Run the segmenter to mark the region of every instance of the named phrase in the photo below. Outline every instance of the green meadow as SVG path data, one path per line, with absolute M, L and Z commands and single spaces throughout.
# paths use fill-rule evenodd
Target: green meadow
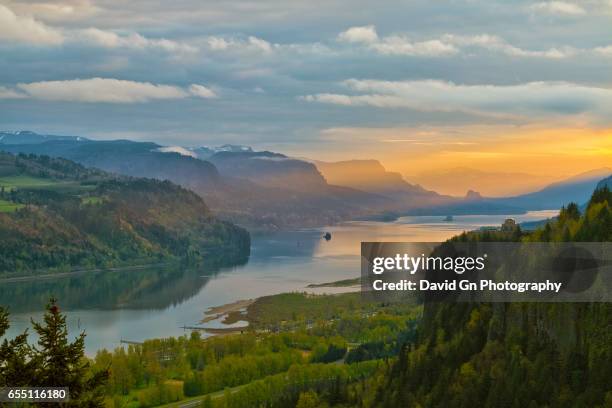
M 32 190 L 51 190 L 63 192 L 77 192 L 90 190 L 94 188 L 94 186 L 88 185 L 83 185 L 79 182 L 73 180 L 67 181 L 50 178 L 36 177 L 28 175 L 15 175 L 11 176 L 0 177 L 0 190 L 3 186 L 5 192 L 9 192 L 15 189 Z
M 90 205 L 100 204 L 104 202 L 104 201 L 103 197 L 95 196 L 86 196 L 81 199 L 81 201 L 83 204 Z
M 62 183 L 54 179 L 46 178 L 42 178 L 25 175 L 13 175 L 15 176 L 0 177 L 0 186 L 4 186 L 6 190 L 11 190 L 17 188 L 31 188 L 52 187 Z
M 24 206 L 23 205 L 23 204 L 14 203 L 9 201 L 0 199 L 0 213 L 6 213 L 13 212 L 18 209 Z

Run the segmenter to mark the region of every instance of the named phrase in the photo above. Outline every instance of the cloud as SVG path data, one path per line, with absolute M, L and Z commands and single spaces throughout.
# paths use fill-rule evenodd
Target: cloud
M 248 41 L 249 45 L 255 48 L 267 53 L 272 51 L 272 44 L 267 41 L 258 38 L 253 36 L 249 36 Z
M 14 42 L 38 45 L 57 45 L 62 43 L 64 39 L 60 31 L 50 27 L 41 22 L 30 17 L 20 16 L 16 15 L 13 11 L 4 5 L 0 5 L 0 41 L 9 42 Z
M 484 115 L 499 115 L 504 116 L 518 115 L 522 117 L 545 114 L 574 115 L 587 113 L 609 115 L 612 104 L 612 89 L 589 86 L 565 82 L 532 82 L 514 85 L 458 85 L 451 82 L 435 80 L 407 81 L 391 81 L 350 79 L 341 84 L 352 91 L 361 93 L 356 95 L 324 93 L 304 96 L 300 98 L 305 101 L 348 106 L 369 106 L 381 108 L 407 108 L 412 110 L 428 112 L 459 112 Z
M 600 47 L 596 47 L 594 50 L 595 53 L 604 56 L 612 56 L 612 45 L 610 46 Z
M 160 39 L 153 39 L 147 38 L 137 33 L 132 33 L 124 35 L 120 35 L 111 31 L 101 30 L 97 28 L 88 28 L 75 34 L 75 40 L 91 43 L 104 48 L 127 48 L 140 50 L 149 49 L 160 49 L 167 52 L 178 52 L 194 53 L 199 50 L 191 45 L 162 38 Z
M 59 81 L 47 81 L 28 83 L 19 83 L 14 90 L 0 87 L 0 98 L 23 98 L 27 97 L 39 100 L 96 103 L 140 103 L 155 100 L 182 99 L 191 96 L 209 99 L 216 97 L 215 93 L 202 85 L 192 84 L 187 90 L 175 86 L 154 84 L 147 82 L 139 82 L 107 78 L 90 78 Z
M 371 47 L 382 54 L 393 55 L 422 56 L 439 56 L 452 55 L 457 53 L 458 49 L 451 44 L 449 44 L 437 39 L 417 42 L 411 42 L 406 36 L 390 36 L 384 38 L 379 42 L 371 44 Z
M 1 86 L 0 87 L 0 99 L 16 99 L 23 98 L 26 96 L 12 89 L 11 89 Z
M 453 45 L 445 43 L 438 39 L 422 41 L 411 41 L 406 35 L 393 35 L 380 38 L 374 25 L 352 27 L 338 35 L 337 41 L 362 45 L 381 54 L 388 55 L 421 56 L 442 56 L 455 54 L 459 51 Z
M 210 89 L 202 85 L 195 84 L 191 84 L 193 85 L 190 85 L 189 90 L 190 94 L 196 96 L 206 99 L 210 99 L 215 98 L 217 97 L 216 93 Z
M 230 46 L 230 42 L 224 38 L 220 37 L 212 36 L 207 38 L 207 43 L 210 49 L 215 51 L 228 49 Z
M 189 44 L 161 38 L 157 39 L 148 38 L 138 33 L 119 34 L 111 31 L 94 28 L 72 30 L 66 29 L 59 31 L 29 17 L 18 16 L 5 6 L 0 5 L 0 41 L 27 43 L 39 45 L 55 45 L 62 44 L 68 41 L 85 43 L 109 49 L 120 48 L 127 48 L 136 50 L 157 49 L 174 53 L 194 53 L 198 51 L 196 47 Z M 58 4 L 54 7 L 49 3 L 43 8 L 59 12 L 63 9 L 66 14 L 72 7 L 66 4 L 60 8 Z
M 186 92 L 180 88 L 166 85 L 157 85 L 146 82 L 138 82 L 106 78 L 91 78 L 60 81 L 46 81 L 30 83 L 21 83 L 16 86 L 34 99 L 57 101 L 99 102 L 114 103 L 128 103 L 145 102 L 158 99 L 178 99 L 186 97 Z
M 457 35 L 451 34 L 447 34 L 442 37 L 445 42 L 453 44 L 460 47 L 477 47 L 493 51 L 500 52 L 509 56 L 522 57 L 536 57 L 556 59 L 569 57 L 574 55 L 578 51 L 570 47 L 556 48 L 552 48 L 545 50 L 527 50 L 511 45 L 503 39 L 494 35 L 484 34 L 472 36 Z
M 67 22 L 78 21 L 93 16 L 97 13 L 103 10 L 92 2 L 96 0 L 51 0 L 47 2 L 44 0 L 28 1 L 12 0 L 3 0 L 18 14 L 28 15 L 40 20 L 47 22 Z
M 337 37 L 339 41 L 353 43 L 363 43 L 367 44 L 376 42 L 378 40 L 378 36 L 374 25 L 369 25 L 365 26 L 352 27 L 345 31 L 340 33 Z
M 574 3 L 570 3 L 562 1 L 548 1 L 546 2 L 541 2 L 534 4 L 530 6 L 530 10 L 537 12 L 541 12 L 549 14 L 560 15 L 570 15 L 574 16 L 586 14 L 586 10 L 579 5 Z
M 307 95 L 299 98 L 308 102 L 316 102 L 346 106 L 371 106 L 381 108 L 389 108 L 414 107 L 414 104 L 398 96 L 378 94 L 364 95 L 351 95 L 324 93 L 313 95 Z
M 272 53 L 274 49 L 280 47 L 280 45 L 271 43 L 263 39 L 252 36 L 245 38 L 226 37 L 218 36 L 209 36 L 204 41 L 204 45 L 209 49 L 213 51 L 224 51 L 247 52 L 251 53 L 254 52 L 266 54 Z
M 469 36 L 457 34 L 446 34 L 436 38 L 418 41 L 411 40 L 407 35 L 399 34 L 379 37 L 374 25 L 353 27 L 337 35 L 339 41 L 361 45 L 380 54 L 387 55 L 398 55 L 424 57 L 438 57 L 454 55 L 460 53 L 463 48 L 475 47 L 515 57 L 535 57 L 555 59 L 565 58 L 575 55 L 578 51 L 571 47 L 553 48 L 542 50 L 527 50 L 510 44 L 498 36 L 486 34 Z

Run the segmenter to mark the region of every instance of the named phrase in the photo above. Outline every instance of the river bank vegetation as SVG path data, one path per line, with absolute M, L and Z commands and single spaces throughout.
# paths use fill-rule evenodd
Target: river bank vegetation
M 259 378 L 244 376 L 245 386 L 230 382 L 223 394 L 201 398 L 202 406 L 227 407 L 269 406 L 274 407 L 369 406 L 378 407 L 414 406 L 438 406 L 471 407 L 476 400 L 489 407 L 560 406 L 609 406 L 612 402 L 612 329 L 612 309 L 609 304 L 467 304 L 425 303 L 422 320 L 418 319 L 420 308 L 413 306 L 364 303 L 357 293 L 324 297 L 300 294 L 286 294 L 261 299 L 248 307 L 252 329 L 263 333 L 258 337 L 241 335 L 204 341 L 212 346 L 218 342 L 253 342 L 257 345 L 235 348 L 235 354 L 248 356 L 251 350 L 279 353 L 286 359 L 277 363 L 278 373 L 267 370 L 251 371 L 265 374 Z M 480 231 L 461 235 L 456 240 L 473 240 L 600 241 L 610 239 L 612 193 L 604 188 L 595 192 L 583 211 L 573 203 L 562 209 L 558 218 L 532 233 Z M 301 350 L 303 360 L 290 363 L 295 348 Z M 247 366 L 257 367 L 257 357 L 251 356 Z M 208 384 L 202 380 L 206 375 L 198 374 L 199 384 Z M 227 364 L 218 359 L 214 364 Z
M 255 407 L 435 407 L 439 406 L 472 407 L 475 401 L 486 407 L 533 407 L 546 406 L 569 407 L 607 407 L 612 405 L 612 308 L 609 303 L 555 304 L 533 303 L 460 303 L 426 302 L 422 305 L 398 303 L 375 303 L 355 293 L 317 296 L 303 293 L 291 293 L 260 298 L 246 306 L 245 318 L 250 324 L 246 333 L 204 338 L 198 330 L 178 338 L 155 339 L 113 350 L 101 350 L 91 359 L 79 358 L 88 368 L 87 375 L 108 372 L 108 378 L 97 386 L 99 401 L 108 407 L 149 407 L 188 401 L 195 406 L 222 408 Z M 559 217 L 534 232 L 527 233 L 516 230 L 505 232 L 479 231 L 460 235 L 453 240 L 590 241 L 609 240 L 612 229 L 612 194 L 606 187 L 596 191 L 584 210 L 572 203 L 561 210 Z M 1 368 L 21 359 L 2 356 Z M 3 350 L 17 349 L 14 343 L 5 343 Z
M 280 388 L 291 387 L 306 390 L 313 385 L 323 388 L 344 385 L 358 378 L 364 378 L 376 371 L 384 359 L 396 354 L 402 341 L 415 337 L 416 324 L 420 315 L 420 306 L 404 305 L 391 307 L 359 302 L 359 294 L 325 295 L 317 296 L 295 293 L 261 298 L 248 307 L 247 318 L 251 324 L 248 333 L 213 337 L 204 339 L 197 330 L 185 337 L 153 340 L 112 351 L 101 350 L 94 358 L 95 368 L 111 367 L 109 381 L 106 387 L 107 402 L 111 406 L 153 406 L 195 396 L 203 396 L 216 393 L 215 401 L 229 396 L 242 406 L 251 406 L 255 401 L 292 399 L 298 395 L 293 392 L 279 393 Z M 278 316 L 282 324 L 274 324 L 269 320 L 261 320 L 260 312 L 282 305 L 289 315 Z M 322 308 L 311 308 L 306 316 L 301 305 L 321 304 Z M 218 393 L 230 388 L 232 393 Z

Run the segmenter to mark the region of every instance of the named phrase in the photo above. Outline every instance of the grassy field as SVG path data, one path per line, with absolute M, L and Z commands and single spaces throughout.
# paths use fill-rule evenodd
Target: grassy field
M 8 201 L 0 199 L 0 213 L 4 213 L 13 212 L 18 209 L 23 207 L 23 205 L 21 204 L 15 203 Z
M 91 205 L 95 204 L 99 204 L 103 202 L 105 202 L 104 201 L 103 197 L 93 196 L 82 197 L 82 203 L 85 204 Z
M 28 190 L 33 190 L 37 189 L 44 190 L 50 190 L 80 195 L 80 193 L 90 190 L 95 187 L 88 185 L 82 185 L 76 181 L 66 181 L 50 178 L 35 177 L 26 175 L 14 175 L 8 176 L 0 177 L 0 189 L 7 193 L 15 189 Z M 23 207 L 23 204 L 16 203 L 2 199 L 0 199 L 0 212 L 6 213 L 11 212 Z M 103 202 L 103 198 L 95 196 L 87 196 L 82 199 L 83 204 L 97 204 Z
M 359 286 L 361 282 L 361 278 L 357 277 L 359 278 L 355 278 L 336 281 L 318 284 L 310 284 L 306 287 L 311 288 L 336 287 L 344 287 Z
M 53 186 L 59 184 L 59 182 L 53 179 L 44 178 L 40 178 L 24 175 L 19 175 L 17 176 L 0 177 L 0 186 L 4 186 L 5 189 L 22 188 L 27 188 L 48 187 Z
M 327 295 L 313 295 L 301 293 L 287 293 L 277 295 L 262 297 L 258 299 L 247 308 L 247 319 L 252 326 L 256 328 L 260 328 L 272 326 L 286 321 L 324 319 L 331 319 L 336 317 L 344 311 L 352 311 L 363 308 L 374 306 L 374 304 L 363 303 L 361 297 L 361 293 L 350 293 L 326 296 Z
M 26 175 L 17 175 L 15 176 L 10 176 L 0 177 L 0 186 L 4 187 L 5 191 L 10 191 L 14 189 L 45 189 L 67 191 L 75 191 L 75 192 L 88 190 L 94 187 L 90 186 L 84 186 L 76 181 L 64 181 L 50 178 L 34 177 Z

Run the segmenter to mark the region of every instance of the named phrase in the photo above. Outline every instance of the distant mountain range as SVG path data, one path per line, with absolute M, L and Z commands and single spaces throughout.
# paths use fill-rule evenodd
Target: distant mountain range
M 448 202 L 452 197 L 440 195 L 433 191 L 426 190 L 420 186 L 411 184 L 405 181 L 399 173 L 387 171 L 379 161 L 375 160 L 348 160 L 350 161 L 330 162 L 315 161 L 316 166 L 330 183 L 349 187 L 382 195 L 393 198 L 405 208 L 428 205 L 435 205 Z
M 589 199 L 593 191 L 602 179 L 612 174 L 612 169 L 608 168 L 602 168 L 583 173 L 550 185 L 536 192 L 510 197 L 491 199 L 492 202 L 534 210 L 556 209 L 570 202 L 574 202 L 578 204 L 583 204 Z
M 252 228 L 268 229 L 317 226 L 368 214 L 379 210 L 389 199 L 372 194 L 348 188 L 329 185 L 312 164 L 270 152 L 252 152 L 250 148 L 226 145 L 219 148 L 207 148 L 189 149 L 163 146 L 153 143 L 122 140 L 96 141 L 80 137 L 61 137 L 36 134 L 32 132 L 0 132 L 0 149 L 12 153 L 30 153 L 70 159 L 82 164 L 114 173 L 172 181 L 190 189 L 201 195 L 215 212 L 224 218 Z M 20 143 L 22 135 L 28 143 Z M 204 161 L 197 157 L 208 157 Z
M 469 189 L 462 198 L 450 197 L 426 190 L 422 186 L 408 183 L 399 173 L 389 172 L 377 160 L 353 160 L 333 163 L 314 162 L 329 182 L 383 195 L 402 200 L 403 209 L 412 214 L 458 214 L 475 213 L 481 211 L 485 213 L 511 213 L 529 210 L 557 209 L 570 202 L 583 203 L 587 201 L 598 183 L 603 178 L 612 174 L 612 168 L 602 168 L 589 171 L 549 185 L 535 192 L 513 196 L 509 193 L 503 197 L 487 197 L 476 191 Z M 456 174 L 446 173 L 450 182 L 459 177 L 468 177 L 462 183 L 470 182 L 475 185 L 474 178 L 481 176 L 485 179 L 498 174 L 501 178 L 497 183 L 505 186 L 508 178 L 513 179 L 512 185 L 519 185 L 524 175 L 519 173 L 488 173 L 470 169 L 459 168 Z M 534 182 L 532 177 L 529 182 Z
M 542 176 L 516 172 L 492 171 L 486 171 L 463 167 L 458 167 L 437 171 L 424 171 L 418 174 L 407 176 L 408 179 L 439 192 L 443 192 L 455 196 L 462 196 L 469 190 L 479 191 L 484 196 L 494 197 L 519 195 L 527 191 L 535 191 L 543 187 L 549 182 L 550 178 Z
M 511 214 L 519 210 L 525 211 L 548 210 L 556 210 L 569 203 L 574 202 L 580 205 L 588 201 L 593 191 L 603 178 L 612 174 L 612 169 L 602 168 L 579 174 L 562 181 L 551 184 L 535 192 L 514 196 L 497 198 L 483 197 L 478 193 L 473 191 L 468 191 L 464 202 L 449 206 L 440 206 L 435 209 L 435 213 L 462 214 L 474 213 L 478 211 L 485 213 L 494 213 L 507 208 L 506 214 Z M 420 210 L 416 213 L 429 213 L 425 210 Z
M 212 154 L 206 159 L 217 167 L 222 174 L 232 177 L 243 178 L 267 187 L 280 188 L 302 191 L 320 191 L 330 188 L 328 182 L 321 174 L 314 164 L 301 160 L 290 158 L 282 154 L 266 151 L 256 152 L 227 150 Z
M 347 160 L 349 161 L 331 162 L 315 161 L 316 166 L 323 174 L 329 182 L 334 184 L 350 186 L 368 191 L 376 191 L 382 194 L 411 193 L 434 193 L 424 189 L 418 185 L 408 184 L 399 173 L 387 171 L 379 161 L 375 160 Z
M 0 143 L 5 144 L 36 144 L 54 140 L 73 141 L 86 141 L 87 139 L 77 136 L 67 136 L 43 135 L 29 131 L 22 131 L 8 132 L 0 132 Z
M 478 191 L 469 191 L 462 197 L 442 195 L 406 181 L 399 173 L 389 172 L 377 160 L 353 160 L 337 162 L 323 162 L 292 158 L 277 152 L 255 151 L 248 146 L 230 145 L 191 148 L 125 140 L 97 141 L 77 136 L 42 135 L 32 132 L 0 132 L 0 150 L 16 153 L 31 153 L 66 158 L 88 166 L 119 174 L 172 181 L 194 191 L 203 197 L 210 208 L 222 217 L 252 229 L 270 229 L 319 226 L 349 219 L 378 217 L 391 218 L 403 215 L 514 214 L 540 209 L 555 209 L 570 201 L 585 202 L 596 184 L 607 170 L 603 169 L 556 183 L 534 193 L 498 198 L 483 197 Z

